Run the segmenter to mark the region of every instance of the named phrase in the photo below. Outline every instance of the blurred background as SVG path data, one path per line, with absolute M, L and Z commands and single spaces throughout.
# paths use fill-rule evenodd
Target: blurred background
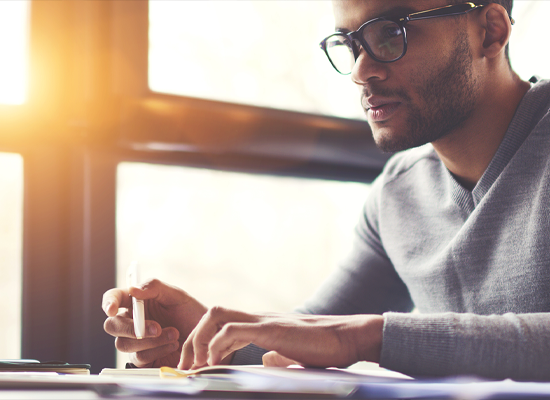
M 66 2 L 21 0 L 0 2 L 0 277 L 0 321 L 0 358 L 63 358 L 73 362 L 91 362 L 109 367 L 115 360 L 112 339 L 102 333 L 101 293 L 114 285 L 125 286 L 125 270 L 131 261 L 139 261 L 144 278 L 155 277 L 183 288 L 209 306 L 220 304 L 249 311 L 290 311 L 308 297 L 345 254 L 372 180 L 388 157 L 376 152 L 362 117 L 358 94 L 348 78 L 334 72 L 317 44 L 334 29 L 330 1 L 96 1 Z M 550 78 L 550 54 L 539 49 L 550 1 L 515 0 L 513 16 L 516 20 L 510 46 L 512 66 L 524 80 L 535 74 Z M 126 357 L 118 355 L 119 367 Z

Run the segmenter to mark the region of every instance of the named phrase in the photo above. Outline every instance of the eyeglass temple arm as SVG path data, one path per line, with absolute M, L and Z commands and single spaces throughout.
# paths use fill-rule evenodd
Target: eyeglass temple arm
M 404 20 L 409 21 L 419 20 L 423 19 L 434 18 L 441 16 L 450 16 L 464 14 L 489 4 L 485 2 L 477 4 L 470 2 L 458 5 L 452 5 L 439 8 L 431 10 L 423 11 L 409 14 Z M 512 25 L 515 25 L 515 20 L 510 16 L 509 17 Z

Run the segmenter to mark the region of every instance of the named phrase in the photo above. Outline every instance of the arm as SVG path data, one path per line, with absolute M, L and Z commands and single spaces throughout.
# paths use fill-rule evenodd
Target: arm
M 389 313 L 385 314 L 384 335 L 380 365 L 406 374 L 435 376 L 458 375 L 476 375 L 494 379 L 537 380 L 550 380 L 550 313 L 524 314 L 511 314 L 483 316 L 472 314 L 463 314 L 451 313 L 426 315 Z
M 383 319 L 378 315 L 332 316 L 315 316 L 295 314 L 271 314 L 247 313 L 215 307 L 207 312 L 184 344 L 181 358 L 178 368 L 185 369 L 199 368 L 207 364 L 212 365 L 220 364 L 225 357 L 251 343 L 273 351 L 289 360 L 306 366 L 317 367 L 345 367 L 362 360 L 379 361 Z
M 429 315 L 389 313 L 383 315 L 323 316 L 313 316 L 294 314 L 251 314 L 220 308 L 212 308 L 202 319 L 183 346 L 182 356 L 178 367 L 183 369 L 198 368 L 206 364 L 219 364 L 224 357 L 251 342 L 273 351 L 266 355 L 264 364 L 282 366 L 292 363 L 313 367 L 345 367 L 359 361 L 380 362 L 380 366 L 411 375 L 424 376 L 474 375 L 494 379 L 507 379 L 537 381 L 550 381 L 550 314 L 510 314 L 485 316 L 451 313 Z

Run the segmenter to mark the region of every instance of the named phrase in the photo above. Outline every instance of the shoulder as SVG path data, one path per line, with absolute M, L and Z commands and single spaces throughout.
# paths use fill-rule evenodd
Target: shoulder
M 422 169 L 427 166 L 440 166 L 441 161 L 435 152 L 431 144 L 422 146 L 397 153 L 390 158 L 386 164 L 380 177 L 385 183 L 391 182 L 398 179 L 404 175 L 408 175 L 410 173 L 415 173 L 415 170 Z
M 537 124 L 542 123 L 546 128 L 550 122 L 550 80 L 536 80 L 529 91 L 525 95 L 522 103 L 526 103 L 524 107 L 528 110 L 532 110 L 532 120 Z
M 387 162 L 381 174 L 377 177 L 373 183 L 370 195 L 366 205 L 367 213 L 371 214 L 377 214 L 380 206 L 386 206 L 394 201 L 401 203 L 420 190 L 426 185 L 433 188 L 439 186 L 441 182 L 443 169 L 441 161 L 430 143 L 425 145 L 394 154 Z
M 392 214 L 405 207 L 405 202 L 411 202 L 420 197 L 418 193 L 423 191 L 426 180 L 431 181 L 426 184 L 431 188 L 440 186 L 440 182 L 431 182 L 441 174 L 441 162 L 431 144 L 426 145 L 394 154 L 387 162 L 382 172 L 374 181 L 365 205 L 362 223 L 357 232 L 373 247 L 382 249 L 378 232 L 380 231 L 379 222 L 382 211 L 387 210 Z
M 538 99 L 547 99 L 546 105 L 550 103 L 550 79 L 541 79 L 537 77 L 533 77 L 530 81 L 532 85 L 528 92 L 529 95 L 538 96 Z

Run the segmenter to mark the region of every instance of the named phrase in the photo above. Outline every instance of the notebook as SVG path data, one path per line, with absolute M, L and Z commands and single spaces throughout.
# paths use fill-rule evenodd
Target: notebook
M 54 372 L 60 374 L 74 374 L 89 375 L 91 366 L 88 364 L 72 364 L 61 361 L 53 361 L 41 362 L 37 360 L 30 359 L 10 360 L 2 359 L 4 360 L 0 360 L 0 372 Z

